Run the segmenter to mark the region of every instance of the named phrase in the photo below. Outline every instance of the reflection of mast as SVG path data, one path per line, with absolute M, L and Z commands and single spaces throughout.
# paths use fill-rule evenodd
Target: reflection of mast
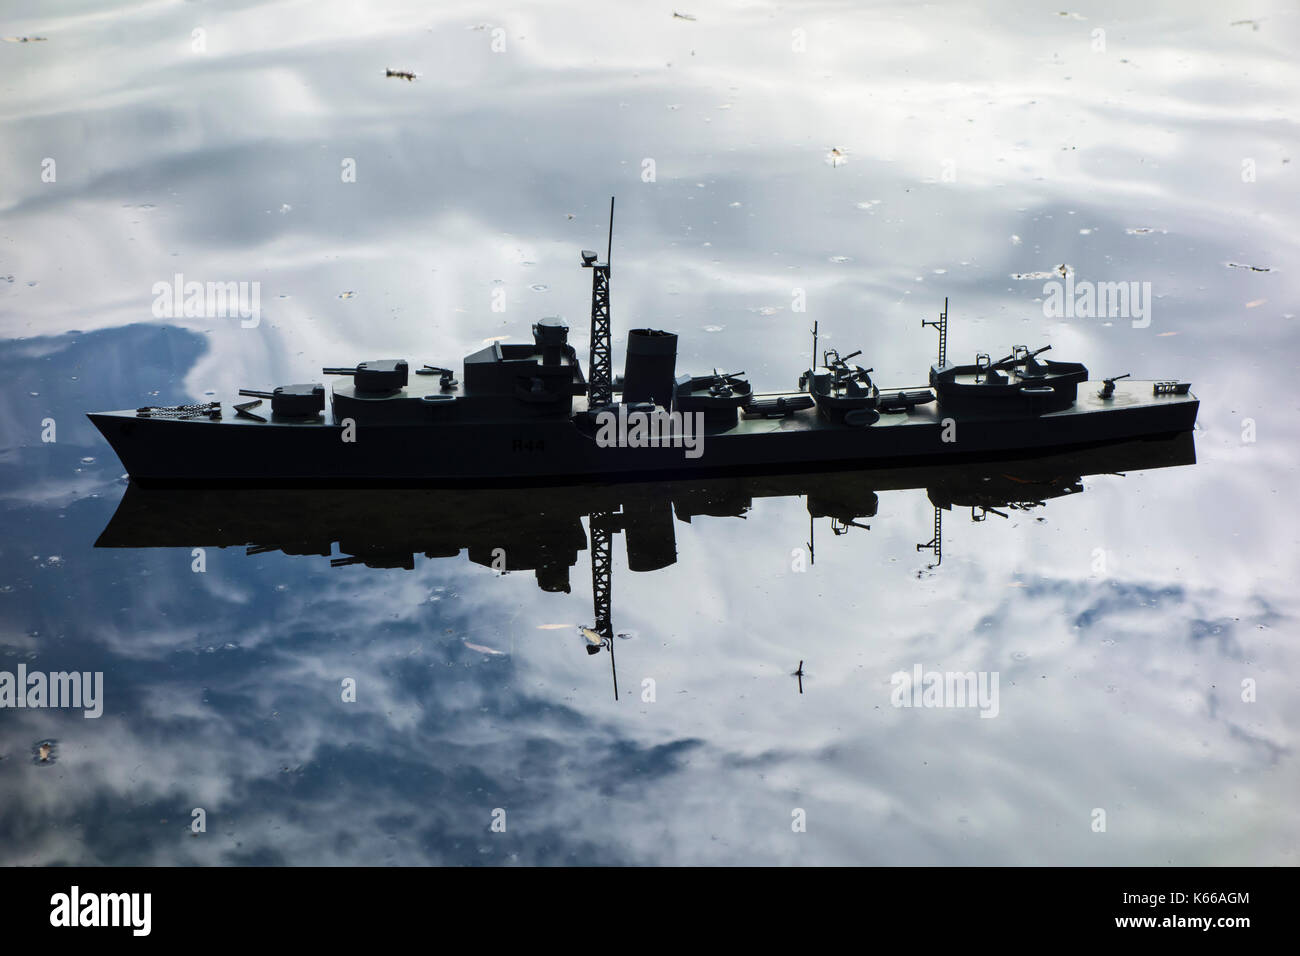
M 612 622 L 612 541 L 614 533 L 623 532 L 626 539 L 628 570 L 634 572 L 656 571 L 675 563 L 676 555 L 671 498 L 655 493 L 648 497 L 632 496 L 624 499 L 622 506 L 608 500 L 599 505 L 590 505 L 589 520 L 594 624 L 581 628 L 590 655 L 596 655 L 602 648 L 609 650 L 615 701 L 619 699 L 614 645 L 616 639 L 629 638 L 631 634 L 615 634 Z
M 916 545 L 916 550 L 919 551 L 928 549 L 933 551 L 935 555 L 935 562 L 928 567 L 934 568 L 941 564 L 942 556 L 942 508 L 934 507 L 934 536 L 930 542 Z
M 595 623 L 589 630 L 588 654 L 596 654 L 603 646 L 610 651 L 615 700 L 619 700 L 614 653 L 614 641 L 611 598 L 612 586 L 612 536 L 615 530 L 612 513 L 606 511 L 592 512 L 589 518 L 590 525 L 593 607 Z M 591 643 L 591 636 L 596 636 L 597 642 Z

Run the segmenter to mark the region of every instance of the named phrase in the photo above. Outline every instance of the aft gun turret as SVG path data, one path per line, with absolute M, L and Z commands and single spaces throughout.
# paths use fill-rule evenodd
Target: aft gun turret
M 1115 382 L 1122 379 L 1130 377 L 1130 372 L 1125 374 L 1103 379 L 1103 388 L 1098 392 L 1099 398 L 1108 399 L 1113 396 L 1115 389 Z
M 420 369 L 415 370 L 417 375 L 432 375 L 436 374 L 440 376 L 439 386 L 442 391 L 451 391 L 459 384 L 455 377 L 455 373 L 452 369 L 428 365 L 426 364 Z

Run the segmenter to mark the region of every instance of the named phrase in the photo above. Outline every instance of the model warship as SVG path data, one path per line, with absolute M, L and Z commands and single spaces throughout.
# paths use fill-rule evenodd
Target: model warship
M 337 379 L 329 391 L 323 383 L 291 384 L 268 390 L 240 390 L 250 400 L 225 408 L 218 402 L 96 413 L 89 415 L 135 480 L 187 484 L 552 483 L 567 480 L 627 480 L 954 462 L 1178 434 L 1193 428 L 1199 404 L 1185 381 L 1134 381 L 1126 374 L 1091 382 L 1084 364 L 1039 358 L 1050 346 L 1033 351 L 1019 344 L 997 361 L 981 352 L 972 364 L 952 364 L 947 359 L 948 304 L 935 322 L 940 346 L 926 386 L 879 388 L 866 367 L 848 364 L 858 355 L 826 350 L 818 364 L 815 326 L 812 364 L 792 391 L 757 392 L 740 371 L 677 375 L 677 335 L 648 327 L 629 330 L 623 376 L 613 376 L 609 287 L 613 204 L 606 260 L 584 249 L 581 264 L 592 271 L 590 349 L 586 376 L 562 318 L 544 318 L 532 326 L 532 343 L 490 345 L 465 357 L 461 369 L 426 364 L 413 371 L 406 360 L 369 361 L 321 370 Z

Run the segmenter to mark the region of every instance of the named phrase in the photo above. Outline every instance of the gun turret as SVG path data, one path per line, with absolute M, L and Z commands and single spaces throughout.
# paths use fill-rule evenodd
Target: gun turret
M 324 374 L 352 376 L 357 391 L 390 391 L 406 387 L 408 380 L 408 363 L 403 360 L 366 361 L 354 367 L 326 367 L 321 370 Z
M 440 388 L 445 391 L 449 391 L 455 388 L 458 383 L 455 377 L 454 371 L 448 368 L 438 367 L 426 364 L 423 368 L 415 370 L 417 375 L 432 375 L 436 374 L 440 376 Z
M 713 382 L 709 389 L 710 394 L 721 397 L 731 396 L 733 386 L 742 385 L 744 381 L 742 377 L 745 373 L 743 371 L 734 373 L 723 373 L 715 369 L 714 375 L 708 376 L 703 376 L 705 382 Z
M 991 364 L 989 368 L 994 369 L 998 369 L 1009 365 L 1013 366 L 1021 364 L 1051 349 L 1052 345 L 1047 345 L 1033 352 L 1026 352 L 1024 358 L 1017 358 L 1017 352 L 1013 350 L 1013 353 Z
M 1114 393 L 1116 381 L 1129 377 L 1131 373 L 1123 373 L 1125 374 L 1103 379 L 1103 387 L 1098 394 L 1102 399 L 1107 399 L 1112 397 Z
M 312 383 L 281 386 L 271 391 L 240 389 L 238 395 L 257 398 L 259 400 L 235 405 L 236 414 L 241 417 L 263 420 L 249 410 L 261 405 L 261 399 L 270 399 L 272 412 L 277 415 L 292 417 L 311 417 L 319 414 L 324 408 L 325 398 L 323 385 Z

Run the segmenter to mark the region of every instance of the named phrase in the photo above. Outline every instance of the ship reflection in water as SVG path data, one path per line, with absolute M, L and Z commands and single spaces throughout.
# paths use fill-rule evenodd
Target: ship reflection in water
M 332 567 L 356 565 L 385 570 L 414 570 L 416 558 L 457 558 L 465 550 L 470 561 L 500 572 L 533 572 L 541 591 L 571 593 L 570 573 L 588 549 L 593 595 L 592 625 L 576 628 L 589 655 L 609 651 L 616 699 L 618 695 L 612 601 L 613 537 L 624 535 L 628 569 L 635 572 L 657 572 L 678 560 L 674 520 L 690 523 L 697 516 L 745 518 L 755 499 L 803 497 L 809 517 L 807 561 L 815 564 L 817 521 L 826 518 L 832 535 L 868 532 L 879 507 L 879 493 L 923 488 L 935 510 L 932 535 L 914 547 L 931 553 L 927 568 L 939 568 L 943 557 L 943 515 L 967 508 L 973 522 L 1043 507 L 1052 499 L 1083 493 L 1085 477 L 1194 464 L 1196 451 L 1191 431 L 1174 437 L 1121 443 L 1080 451 L 970 465 L 727 478 L 641 484 L 555 486 L 521 489 L 361 490 L 207 489 L 145 488 L 132 483 L 95 546 L 105 548 L 246 547 L 250 556 L 278 550 L 288 555 L 329 557 Z M 803 693 L 802 660 L 796 674 Z

